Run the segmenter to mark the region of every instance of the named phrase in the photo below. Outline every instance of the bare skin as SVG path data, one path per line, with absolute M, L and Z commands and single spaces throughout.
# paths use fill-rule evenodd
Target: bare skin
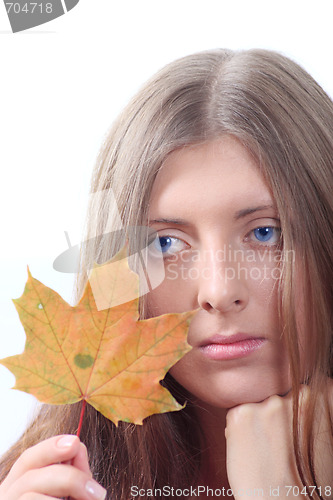
M 85 447 L 76 436 L 65 435 L 50 438 L 25 451 L 14 465 L 7 477 L 0 487 L 0 495 L 2 500 L 50 500 L 67 497 L 77 500 L 104 500 L 106 492 L 92 477 L 88 464 L 87 451 Z
M 226 136 L 220 140 L 183 149 L 170 154 L 158 175 L 152 191 L 149 216 L 152 227 L 158 231 L 161 245 L 152 249 L 152 264 L 157 252 L 161 257 L 162 247 L 166 273 L 163 283 L 150 293 L 148 303 L 150 316 L 199 309 L 189 329 L 188 342 L 194 348 L 171 369 L 172 376 L 189 391 L 197 402 L 196 413 L 205 435 L 204 466 L 199 483 L 214 489 L 231 488 L 235 499 L 245 498 L 239 491 L 263 489 L 262 498 L 271 498 L 270 488 L 279 488 L 279 498 L 296 498 L 287 494 L 286 485 L 300 486 L 292 446 L 292 406 L 289 364 L 278 318 L 277 283 L 279 264 L 273 259 L 279 248 L 279 220 L 272 196 L 252 159 L 238 141 Z M 106 493 L 91 477 L 85 448 L 76 437 L 67 438 L 61 448 L 59 435 L 41 443 L 23 453 L 0 488 L 1 500 L 47 500 L 69 496 L 75 500 L 103 500 Z M 330 424 L 319 411 L 316 421 L 316 457 L 323 498 L 333 498 L 332 489 L 323 490 L 330 485 L 333 471 L 332 451 L 327 446 Z M 234 351 L 215 346 L 224 338 L 238 335 L 235 343 L 243 342 L 243 348 L 235 347 Z M 303 387 L 299 398 L 309 397 L 307 388 Z M 224 260 L 220 250 L 226 250 Z
M 148 295 L 149 315 L 154 316 L 169 312 L 178 312 L 200 308 L 191 325 L 187 340 L 193 349 L 170 370 L 173 377 L 191 393 L 197 402 L 197 414 L 206 439 L 203 456 L 205 462 L 201 483 L 213 488 L 232 488 L 236 499 L 240 490 L 263 491 L 264 498 L 270 498 L 270 488 L 279 488 L 279 498 L 287 498 L 286 485 L 301 486 L 295 463 L 292 441 L 292 405 L 289 363 L 281 332 L 278 316 L 277 282 L 279 274 L 279 264 L 275 257 L 279 251 L 279 221 L 273 197 L 252 158 L 239 142 L 230 136 L 219 140 L 185 148 L 172 153 L 158 174 L 151 196 L 149 216 L 152 227 L 158 232 L 165 266 L 166 275 L 163 283 Z M 220 342 L 220 335 L 228 338 L 240 332 L 261 341 L 259 348 L 238 356 L 224 356 L 214 344 Z M 329 485 L 329 474 L 325 474 L 324 484 Z
M 149 215 L 151 225 L 158 233 L 164 248 L 163 254 L 166 274 L 164 282 L 147 295 L 150 315 L 199 309 L 191 324 L 187 340 L 194 349 L 171 369 L 171 375 L 200 401 L 217 408 L 229 408 L 238 404 L 261 401 L 274 394 L 286 394 L 290 388 L 289 364 L 279 325 L 277 292 L 279 271 L 278 255 L 280 236 L 280 225 L 273 198 L 250 155 L 234 138 L 225 139 L 187 148 L 172 153 L 159 173 L 152 190 Z M 249 355 L 223 360 L 202 352 L 202 345 L 217 335 L 229 337 L 242 334 L 262 341 L 262 345 Z

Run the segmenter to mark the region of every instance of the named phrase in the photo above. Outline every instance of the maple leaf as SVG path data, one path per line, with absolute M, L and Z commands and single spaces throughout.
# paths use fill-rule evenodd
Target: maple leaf
M 18 312 L 27 336 L 24 353 L 0 360 L 17 377 L 14 388 L 32 394 L 42 402 L 52 404 L 69 404 L 84 400 L 117 425 L 119 420 L 141 424 L 144 418 L 152 414 L 178 410 L 183 408 L 160 383 L 166 373 L 190 348 L 185 340 L 190 320 L 195 312 L 167 314 L 145 320 L 139 320 L 138 307 L 138 276 L 128 268 L 125 246 L 109 263 L 102 266 L 95 265 L 80 301 L 74 308 L 68 304 L 54 291 L 32 277 L 28 269 L 28 279 L 22 296 L 13 301 Z M 95 301 L 97 292 L 93 292 L 89 281 L 94 284 L 94 289 L 105 293 L 105 279 L 108 283 L 109 309 L 98 310 Z M 137 297 L 125 303 L 128 297 Z

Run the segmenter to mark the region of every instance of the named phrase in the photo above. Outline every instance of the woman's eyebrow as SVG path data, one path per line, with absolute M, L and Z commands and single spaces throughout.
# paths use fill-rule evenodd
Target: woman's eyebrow
M 150 224 L 160 223 L 169 224 L 174 224 L 178 225 L 189 226 L 190 224 L 189 222 L 183 219 L 177 218 L 158 218 L 156 219 L 151 219 L 147 222 Z
M 276 210 L 276 207 L 273 205 L 261 205 L 259 206 L 246 208 L 240 210 L 235 213 L 234 219 L 237 220 L 253 213 L 264 210 L 271 209 Z M 172 224 L 186 226 L 190 226 L 191 224 L 190 222 L 180 218 L 157 218 L 155 219 L 151 219 L 147 222 L 150 224 L 155 224 L 159 223 L 168 224 Z
M 236 212 L 234 218 L 236 219 L 234 220 L 239 220 L 241 218 L 245 217 L 258 211 L 260 211 L 270 209 L 276 210 L 276 207 L 272 205 L 260 205 L 260 206 L 245 208 L 246 209 L 242 209 Z

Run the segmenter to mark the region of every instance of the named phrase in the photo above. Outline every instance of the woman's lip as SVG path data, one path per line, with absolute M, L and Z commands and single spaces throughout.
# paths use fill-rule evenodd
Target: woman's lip
M 266 339 L 259 337 L 255 337 L 244 334 L 237 334 L 229 336 L 216 335 L 207 340 L 199 346 L 199 349 L 204 356 L 210 359 L 217 360 L 225 360 L 241 358 L 249 355 L 262 347 Z
M 242 341 L 250 339 L 254 339 L 258 338 L 258 337 L 252 334 L 242 333 L 244 332 L 240 332 L 235 334 L 227 335 L 217 334 L 213 335 L 207 339 L 203 340 L 200 344 L 200 348 L 202 346 L 213 344 L 231 344 Z

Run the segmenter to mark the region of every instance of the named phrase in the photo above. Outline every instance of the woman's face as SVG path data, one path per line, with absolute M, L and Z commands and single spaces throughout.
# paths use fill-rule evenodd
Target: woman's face
M 289 365 L 285 348 L 281 338 L 281 328 L 279 323 L 277 293 L 281 262 L 279 219 L 272 196 L 252 158 L 244 147 L 234 138 L 228 136 L 214 141 L 181 149 L 171 153 L 157 176 L 151 195 L 149 213 L 149 225 L 158 232 L 159 239 L 150 245 L 152 261 L 162 255 L 164 260 L 165 280 L 146 297 L 150 317 L 172 312 L 182 312 L 198 308 L 188 333 L 188 343 L 194 348 L 169 370 L 173 377 L 199 401 L 216 407 L 227 408 L 246 402 L 259 402 L 273 394 L 285 394 L 290 388 Z

